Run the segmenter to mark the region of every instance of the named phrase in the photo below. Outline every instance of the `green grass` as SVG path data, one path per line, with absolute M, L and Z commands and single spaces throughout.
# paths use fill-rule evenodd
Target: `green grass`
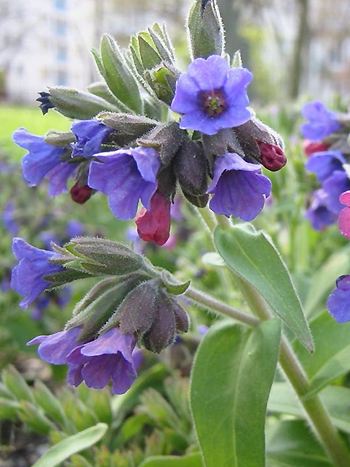
M 14 159 L 18 160 L 24 155 L 24 150 L 13 143 L 12 139 L 12 135 L 15 130 L 20 127 L 24 127 L 33 134 L 42 135 L 52 129 L 66 131 L 70 126 L 70 121 L 53 110 L 44 116 L 43 116 L 39 108 L 35 108 L 19 106 L 0 105 L 0 151 L 10 155 Z

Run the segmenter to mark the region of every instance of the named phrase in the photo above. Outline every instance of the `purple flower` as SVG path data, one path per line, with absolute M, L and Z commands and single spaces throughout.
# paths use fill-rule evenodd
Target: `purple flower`
M 212 182 L 208 188 L 208 192 L 214 194 L 210 202 L 210 207 L 214 212 L 228 216 L 233 215 L 245 221 L 249 221 L 255 218 L 263 208 L 266 197 L 270 196 L 271 188 L 271 181 L 265 176 L 261 174 L 260 166 L 256 164 L 248 163 L 235 153 L 228 153 L 224 155 L 217 157 L 215 162 L 214 175 Z
M 342 323 L 350 321 L 350 275 L 343 275 L 338 278 L 336 282 L 336 288 L 332 292 L 329 297 L 327 303 L 327 307 L 330 313 L 337 322 Z
M 339 200 L 340 195 L 344 192 L 350 190 L 350 181 L 345 171 L 336 170 L 333 174 L 324 181 L 322 187 L 324 191 L 327 195 L 326 203 L 329 210 L 338 215 L 343 207 Z
M 12 249 L 15 256 L 19 262 L 12 270 L 11 283 L 11 287 L 24 297 L 19 306 L 25 308 L 37 298 L 44 290 L 50 286 L 50 283 L 44 277 L 63 270 L 63 267 L 49 262 L 57 255 L 54 252 L 35 248 L 20 238 L 13 238 Z
M 327 201 L 328 197 L 323 189 L 319 189 L 313 193 L 312 200 L 309 208 L 306 212 L 305 216 L 310 222 L 312 226 L 315 230 L 322 230 L 332 224 L 336 222 L 337 216 L 334 212 L 330 211 L 327 206 Z
M 194 60 L 189 66 L 187 72 L 182 74 L 177 81 L 175 95 L 171 105 L 172 110 L 182 115 L 179 128 L 197 130 L 208 135 L 213 135 L 222 129 L 235 127 L 245 123 L 251 118 L 251 112 L 247 107 L 249 103 L 247 88 L 253 77 L 250 71 L 244 68 L 230 68 L 226 58 L 214 55 L 206 59 L 200 58 Z
M 302 112 L 303 116 L 308 122 L 302 125 L 301 130 L 304 137 L 315 142 L 321 140 L 340 129 L 341 125 L 337 120 L 336 114 L 325 107 L 323 103 L 316 101 L 304 105 Z
M 15 208 L 14 203 L 10 201 L 5 206 L 2 217 L 3 223 L 6 229 L 10 234 L 15 235 L 19 232 L 19 226 L 16 221 L 15 218 Z
M 137 375 L 134 359 L 132 354 L 137 340 L 131 335 L 122 334 L 116 327 L 101 335 L 95 340 L 77 347 L 68 355 L 67 362 L 69 366 L 68 381 L 71 385 L 78 386 L 83 380 L 88 387 L 99 389 L 104 388 L 111 380 L 112 384 L 112 392 L 116 394 L 121 394 L 126 392 L 133 383 Z
M 48 179 L 49 183 L 49 194 L 53 196 L 57 195 L 66 190 L 66 185 L 68 178 L 72 175 L 76 168 L 76 164 L 61 161 L 62 157 L 68 148 L 54 146 L 46 143 L 44 137 L 34 135 L 23 129 L 17 129 L 13 135 L 13 139 L 16 144 L 28 150 L 28 153 L 22 158 L 22 169 L 24 178 L 29 186 L 36 186 L 42 181 L 44 177 Z
M 66 230 L 66 234 L 69 239 L 83 235 L 85 231 L 83 224 L 76 220 L 70 220 L 67 224 Z
M 150 209 L 150 201 L 157 188 L 157 175 L 160 165 L 159 155 L 154 149 L 150 148 L 139 147 L 126 150 L 123 149 L 111 152 L 102 153 L 95 156 L 96 161 L 91 162 L 88 180 L 88 185 L 92 188 L 100 191 L 108 196 L 109 206 L 112 212 L 116 217 L 126 220 L 134 218 L 136 214 L 139 201 L 140 200 L 146 209 Z
M 76 137 L 77 142 L 73 144 L 73 150 L 72 155 L 75 156 L 86 157 L 84 158 L 90 157 L 101 151 L 101 145 L 103 142 L 113 130 L 113 129 L 106 126 L 98 120 L 93 119 L 91 120 L 85 120 L 72 124 L 72 131 Z
M 81 329 L 81 327 L 75 327 L 68 330 L 61 331 L 50 335 L 41 335 L 36 337 L 27 343 L 27 345 L 35 345 L 39 344 L 38 351 L 40 358 L 52 364 L 58 365 L 67 364 L 67 357 L 73 349 L 74 349 L 79 345 L 78 340 Z
M 329 151 L 317 152 L 311 155 L 308 160 L 306 164 L 306 168 L 311 172 L 315 173 L 319 181 L 322 182 L 332 175 L 334 171 L 343 169 L 343 165 L 347 162 L 344 157 L 340 151 L 334 151 Z

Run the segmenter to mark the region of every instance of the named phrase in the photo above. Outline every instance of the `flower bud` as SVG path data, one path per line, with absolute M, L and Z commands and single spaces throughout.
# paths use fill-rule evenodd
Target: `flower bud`
M 71 197 L 73 201 L 79 204 L 83 204 L 87 201 L 89 200 L 93 193 L 93 189 L 91 188 L 87 185 L 82 185 L 78 182 L 71 188 L 70 193 Z
M 43 115 L 47 114 L 49 109 L 54 108 L 55 108 L 55 105 L 51 102 L 50 97 L 50 93 L 46 92 L 39 92 L 40 97 L 36 99 L 37 102 L 41 102 L 39 106 L 43 114 Z
M 322 142 L 314 142 L 309 140 L 305 140 L 303 143 L 303 148 L 306 155 L 309 156 L 316 152 L 322 152 L 327 150 L 328 149 L 328 145 Z
M 208 171 L 206 158 L 201 145 L 188 139 L 185 139 L 178 152 L 174 161 L 174 170 L 182 190 L 187 193 L 196 196 L 205 194 L 207 190 L 207 175 Z
M 164 245 L 168 240 L 170 233 L 170 200 L 157 191 L 153 196 L 151 202 L 151 206 L 149 210 L 142 208 L 136 218 L 137 232 L 141 239 L 153 242 L 159 245 Z
M 259 147 L 260 153 L 260 161 L 262 165 L 266 168 L 271 171 L 277 171 L 284 167 L 287 161 L 286 157 L 282 149 L 278 146 L 272 144 L 268 144 L 260 141 L 256 141 Z

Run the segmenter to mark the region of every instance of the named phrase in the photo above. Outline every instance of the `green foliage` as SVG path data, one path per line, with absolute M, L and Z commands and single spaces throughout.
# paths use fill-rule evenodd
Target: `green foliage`
M 212 328 L 205 337 L 198 350 L 193 369 L 191 387 L 191 405 L 198 438 L 206 466 L 211 467 L 219 465 L 223 467 L 248 466 L 255 467 L 264 465 L 265 451 L 265 439 L 264 431 L 267 400 L 276 369 L 280 338 L 280 325 L 277 319 L 263 323 L 251 332 L 237 325 L 227 324 Z
M 230 269 L 257 289 L 276 315 L 280 318 L 308 350 L 313 350 L 313 340 L 307 322 L 304 316 L 302 307 L 288 270 L 278 251 L 268 237 L 261 231 L 256 231 L 250 225 L 246 226 L 235 226 L 229 231 L 215 230 L 215 243 L 218 251 Z

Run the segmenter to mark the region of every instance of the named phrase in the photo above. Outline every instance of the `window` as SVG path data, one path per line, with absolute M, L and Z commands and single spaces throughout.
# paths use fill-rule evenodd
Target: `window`
M 67 0 L 54 0 L 54 4 L 56 9 L 61 10 L 65 10 L 67 6 L 66 1 Z
M 66 22 L 61 20 L 57 20 L 55 23 L 55 31 L 58 36 L 65 36 L 67 32 L 67 24 Z
M 57 61 L 61 62 L 66 62 L 67 58 L 67 48 L 63 46 L 59 46 L 57 49 L 56 53 L 56 57 Z
M 64 71 L 58 71 L 57 74 L 57 85 L 64 86 L 68 85 L 67 84 L 67 73 Z

